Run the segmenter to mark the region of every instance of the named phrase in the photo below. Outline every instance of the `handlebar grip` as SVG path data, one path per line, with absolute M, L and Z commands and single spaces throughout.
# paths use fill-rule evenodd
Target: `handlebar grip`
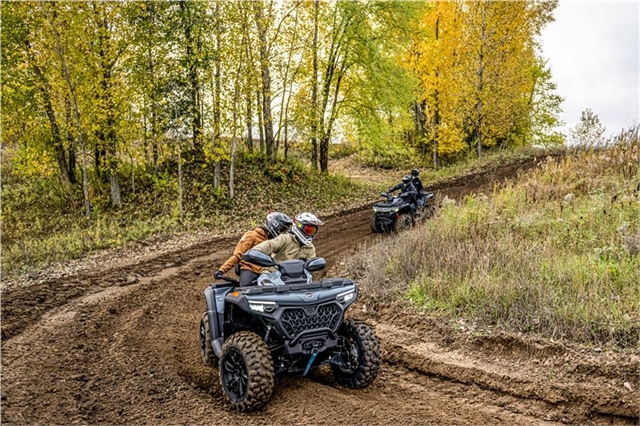
M 216 278 L 217 279 L 224 281 L 227 283 L 237 285 L 239 284 L 239 281 L 230 277 L 223 275 Z

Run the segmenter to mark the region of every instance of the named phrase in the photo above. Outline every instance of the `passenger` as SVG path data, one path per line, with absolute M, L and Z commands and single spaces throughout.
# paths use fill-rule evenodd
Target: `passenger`
M 411 172 L 412 179 L 412 183 L 417 191 L 418 197 L 424 188 L 420 178 L 419 177 L 419 170 L 417 169 L 412 169 Z
M 253 248 L 273 257 L 277 263 L 287 260 L 304 258 L 309 259 L 316 256 L 316 251 L 312 242 L 320 226 L 324 223 L 311 213 L 305 212 L 297 215 L 294 219 L 293 225 L 288 233 L 284 233 L 273 239 L 265 241 L 257 245 Z
M 402 177 L 402 182 L 390 188 L 387 192 L 391 193 L 397 190 L 401 190 L 400 197 L 405 198 L 410 204 L 414 215 L 416 211 L 416 204 L 417 192 L 415 187 L 411 182 L 411 175 L 406 175 Z
M 261 243 L 277 237 L 290 228 L 293 222 L 289 216 L 280 212 L 271 212 L 266 217 L 265 224 L 257 227 L 245 233 L 235 247 L 233 255 L 226 261 L 214 275 L 214 278 L 218 279 L 226 273 L 234 268 L 238 263 L 240 264 L 239 285 L 244 286 L 251 285 L 261 272 L 261 267 L 247 262 L 241 259 L 242 255 L 248 250 Z
M 416 201 L 417 206 L 420 207 L 424 206 L 425 202 L 425 197 L 422 193 L 424 187 L 419 176 L 419 169 L 412 169 L 411 172 L 412 179 L 412 183 L 416 189 L 417 192 Z

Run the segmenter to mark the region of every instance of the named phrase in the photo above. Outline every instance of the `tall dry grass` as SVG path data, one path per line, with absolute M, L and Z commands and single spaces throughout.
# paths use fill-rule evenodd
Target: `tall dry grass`
M 360 273 L 362 289 L 379 300 L 402 297 L 431 312 L 470 318 L 489 324 L 496 324 L 513 331 L 536 332 L 556 338 L 565 338 L 597 344 L 637 348 L 640 323 L 640 263 L 638 251 L 633 244 L 634 238 L 640 239 L 640 195 L 636 192 L 640 177 L 640 143 L 637 127 L 622 134 L 605 147 L 576 149 L 563 160 L 546 160 L 536 169 L 500 191 L 470 196 L 456 205 L 450 204 L 443 207 L 437 217 L 421 227 L 365 247 L 348 264 L 349 273 L 356 276 Z

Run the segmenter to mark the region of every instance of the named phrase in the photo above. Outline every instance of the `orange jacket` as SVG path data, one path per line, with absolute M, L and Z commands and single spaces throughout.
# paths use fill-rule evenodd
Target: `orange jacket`
M 241 269 L 248 269 L 258 274 L 262 272 L 262 267 L 241 260 L 241 256 L 256 245 L 268 239 L 267 231 L 261 227 L 257 227 L 252 230 L 246 232 L 237 244 L 232 255 L 219 269 L 222 273 L 226 273 L 232 269 L 233 269 L 236 264 L 240 263 Z

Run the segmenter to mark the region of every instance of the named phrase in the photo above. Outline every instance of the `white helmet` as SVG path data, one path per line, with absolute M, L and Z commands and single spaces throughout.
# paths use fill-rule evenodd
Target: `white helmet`
M 311 213 L 306 212 L 297 215 L 294 219 L 291 231 L 302 245 L 310 245 L 317 231 L 319 226 L 323 225 L 324 223 Z

